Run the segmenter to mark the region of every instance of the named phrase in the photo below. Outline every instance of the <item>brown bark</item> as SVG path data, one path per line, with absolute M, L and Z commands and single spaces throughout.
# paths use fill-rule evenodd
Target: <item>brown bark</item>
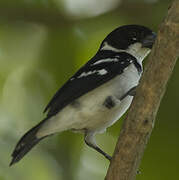
M 115 150 L 112 160 L 105 179 L 108 180 L 134 180 L 145 148 L 155 123 L 155 118 L 169 78 L 171 76 L 174 66 L 179 55 L 179 0 L 174 0 L 168 11 L 167 16 L 160 26 L 155 44 L 152 51 L 147 64 L 142 78 L 135 97 L 126 119 L 124 122 Z

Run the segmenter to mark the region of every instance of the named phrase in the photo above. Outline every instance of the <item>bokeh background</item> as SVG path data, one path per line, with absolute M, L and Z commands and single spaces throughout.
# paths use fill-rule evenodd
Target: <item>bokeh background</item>
M 92 180 L 103 180 L 110 163 L 98 153 L 85 145 L 82 134 L 75 134 L 71 132 L 65 132 L 46 139 L 33 149 L 21 162 L 10 168 L 8 167 L 13 149 L 19 139 L 25 132 L 44 118 L 42 111 L 50 99 L 57 90 L 77 69 L 94 55 L 101 42 L 107 34 L 115 28 L 122 25 L 129 24 L 141 24 L 149 27 L 155 31 L 158 29 L 159 25 L 166 15 L 170 0 L 12 0 L 0 0 L 0 180 Z M 178 94 L 179 90 L 178 80 L 179 72 L 179 64 L 177 64 L 174 70 L 173 75 L 168 84 L 166 93 L 161 103 L 157 118 L 156 124 L 149 143 L 146 149 L 140 168 L 141 174 L 137 175 L 137 180 L 175 180 L 179 179 L 179 122 L 178 114 L 179 102 Z M 112 154 L 120 131 L 122 120 L 119 120 L 116 124 L 109 128 L 106 133 L 97 136 L 97 141 L 106 152 Z

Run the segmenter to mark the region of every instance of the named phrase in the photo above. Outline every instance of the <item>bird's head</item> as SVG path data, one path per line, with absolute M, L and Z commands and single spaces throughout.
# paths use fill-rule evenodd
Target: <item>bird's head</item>
M 111 32 L 103 41 L 100 47 L 100 50 L 111 50 L 117 52 L 125 51 L 128 53 L 129 53 L 142 61 L 147 55 L 150 51 L 153 45 L 156 38 L 156 34 L 153 31 L 146 27 L 139 25 L 126 25 L 118 28 Z

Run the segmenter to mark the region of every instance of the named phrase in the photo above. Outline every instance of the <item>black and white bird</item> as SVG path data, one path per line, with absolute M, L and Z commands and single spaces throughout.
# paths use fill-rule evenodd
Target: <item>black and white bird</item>
M 102 42 L 95 56 L 84 65 L 58 90 L 43 112 L 47 112 L 46 118 L 26 133 L 19 141 L 12 154 L 12 160 L 10 164 L 11 165 L 17 162 L 25 156 L 38 142 L 47 137 L 56 133 L 68 130 L 84 133 L 85 143 L 99 152 L 104 155 L 107 159 L 111 160 L 111 157 L 98 147 L 95 141 L 95 134 L 104 132 L 107 128 L 117 121 L 126 111 L 129 107 L 135 94 L 135 89 L 139 82 L 143 70 L 142 65 L 143 59 L 147 56 L 151 49 L 156 37 L 155 33 L 143 26 L 137 25 L 128 25 L 119 27 L 110 33 Z

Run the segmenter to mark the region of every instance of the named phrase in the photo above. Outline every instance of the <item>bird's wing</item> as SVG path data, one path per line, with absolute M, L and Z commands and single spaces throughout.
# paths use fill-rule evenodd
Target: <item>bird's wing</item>
M 113 53 L 113 56 L 109 58 L 105 57 L 104 59 L 98 58 L 98 59 L 94 57 L 86 64 L 77 71 L 57 92 L 46 107 L 44 111 L 44 112 L 48 111 L 47 116 L 47 118 L 57 114 L 59 111 L 67 105 L 73 102 L 74 100 L 88 92 L 94 89 L 115 77 L 116 76 L 122 73 L 125 68 L 131 63 L 132 63 L 136 62 L 136 58 L 126 53 L 122 52 L 120 53 Z

